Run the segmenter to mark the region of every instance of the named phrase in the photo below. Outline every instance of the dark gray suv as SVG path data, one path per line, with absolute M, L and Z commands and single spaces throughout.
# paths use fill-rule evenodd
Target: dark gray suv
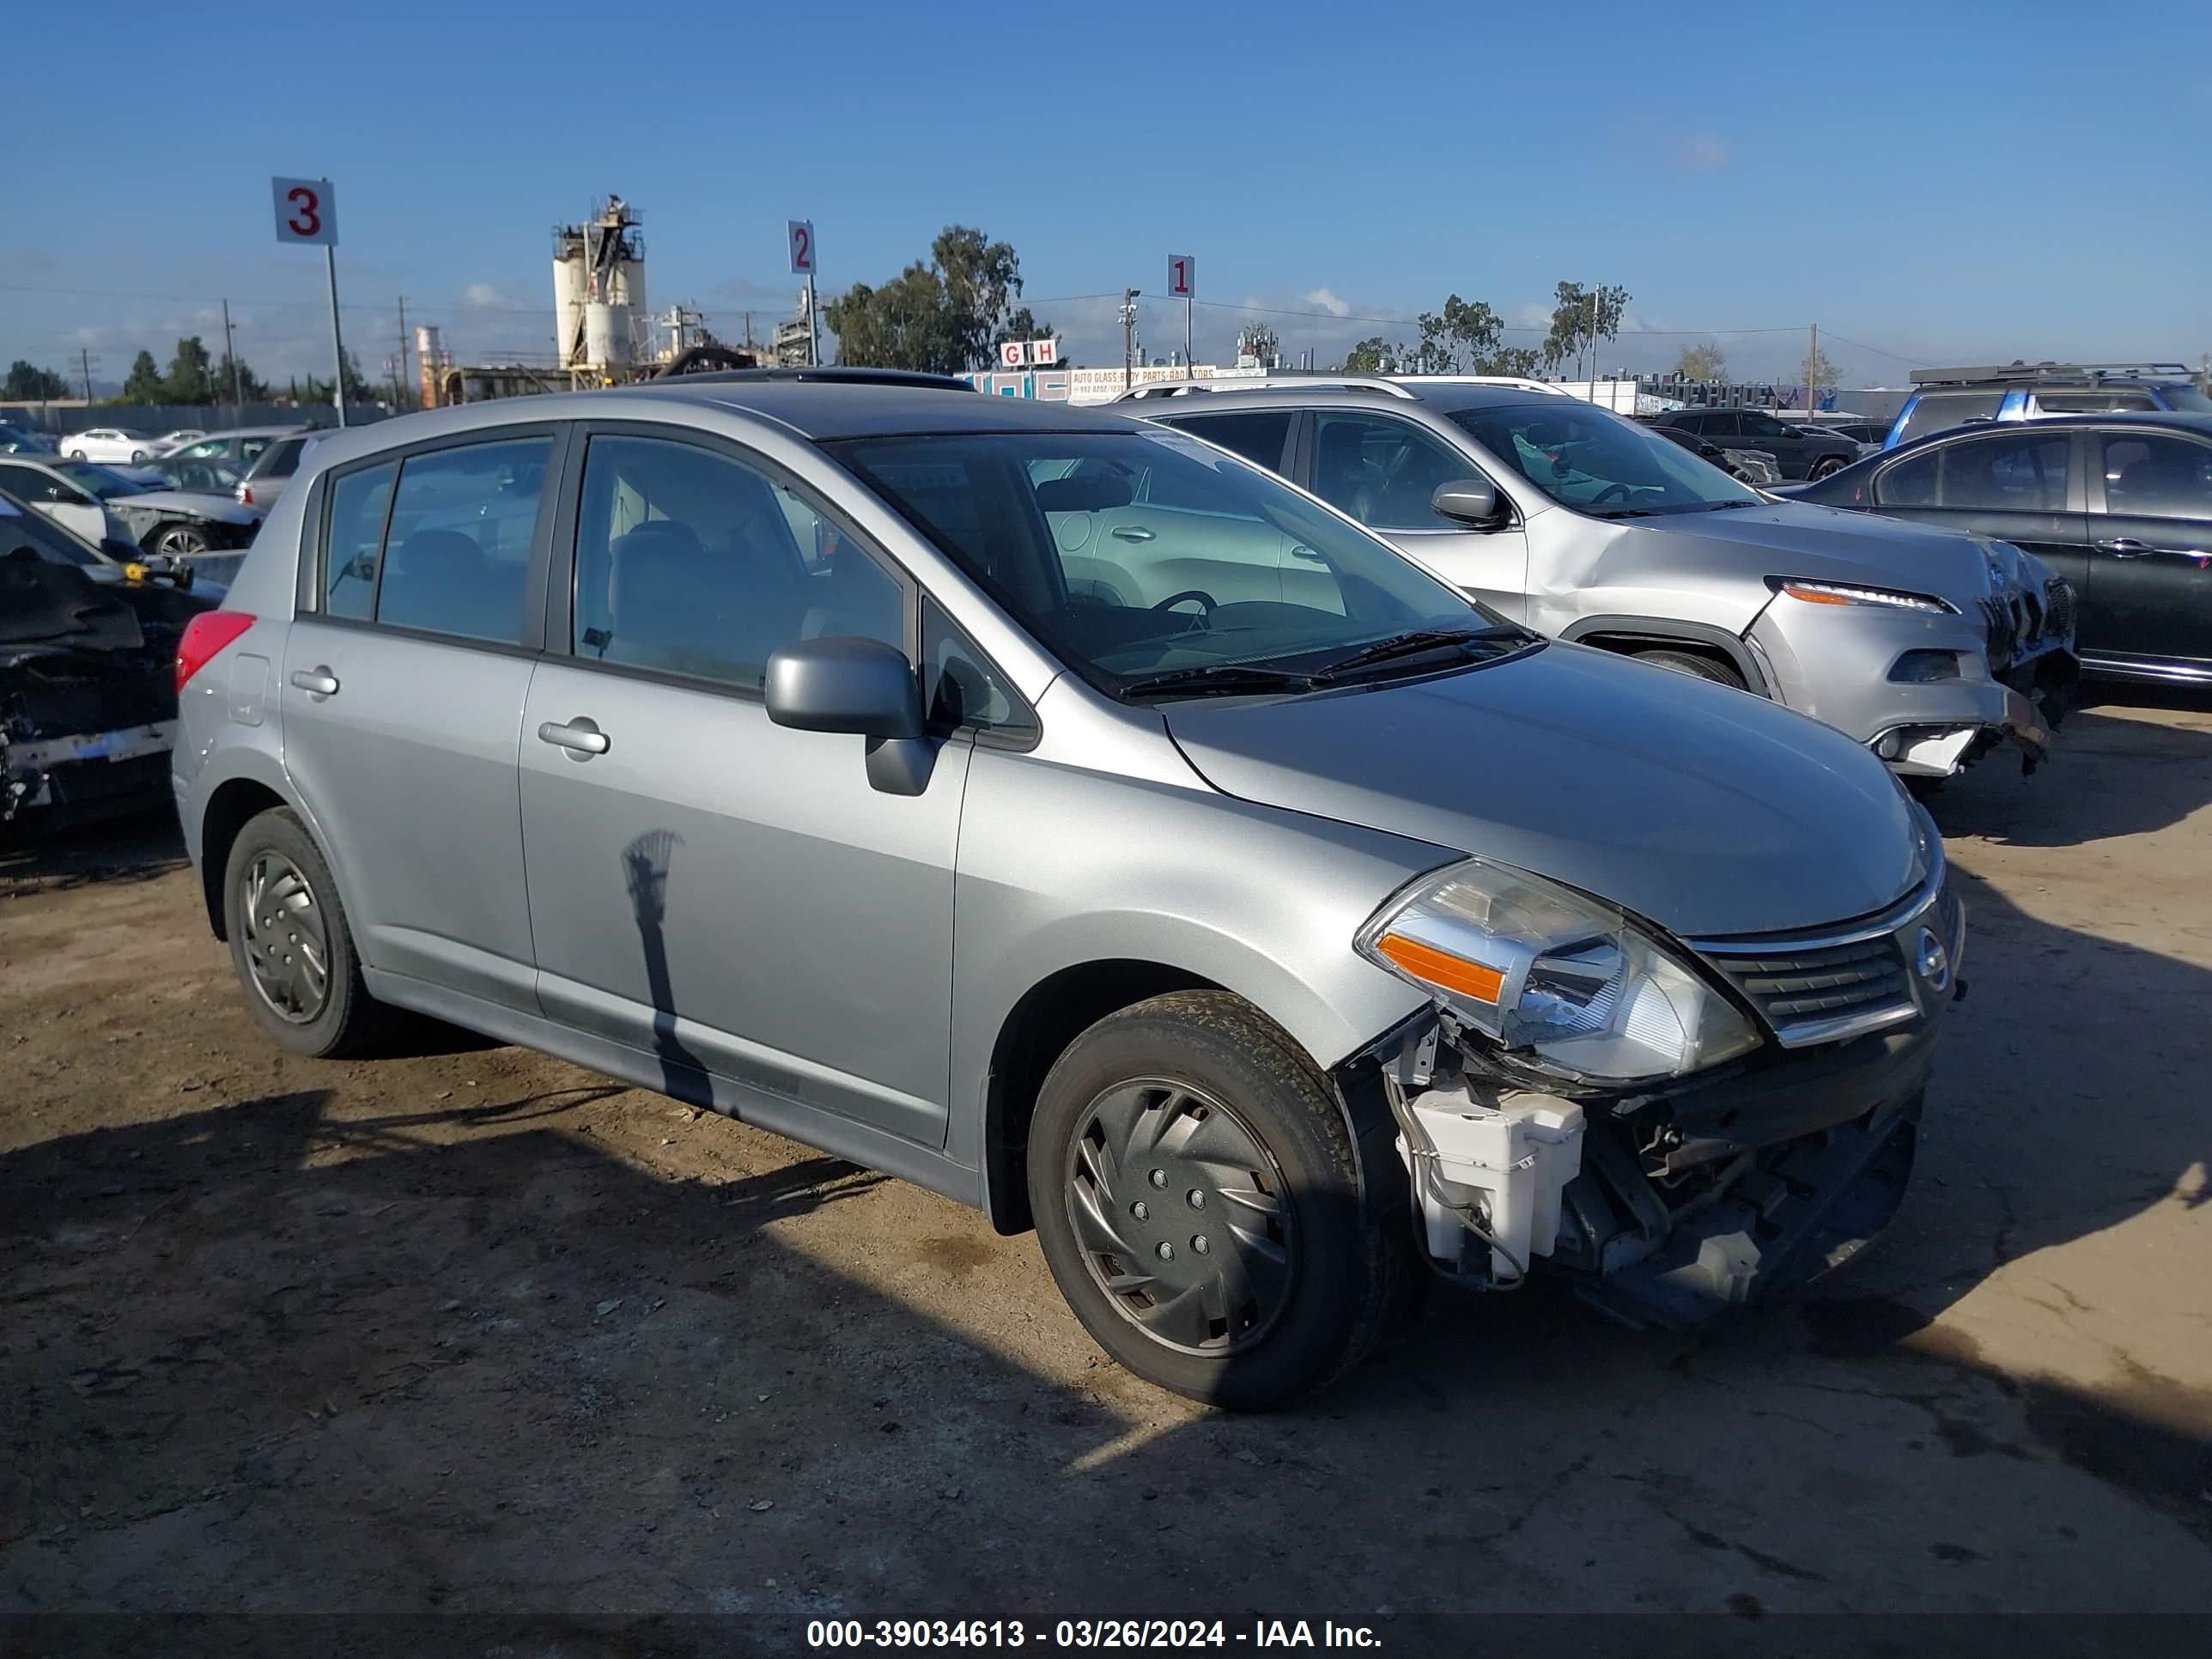
M 1672 410 L 1652 417 L 1652 425 L 1686 431 L 1726 448 L 1759 450 L 1773 455 L 1785 479 L 1821 478 L 1869 453 L 1869 447 L 1832 430 L 1815 425 L 1796 426 L 1784 422 L 1765 410 L 1732 407 Z

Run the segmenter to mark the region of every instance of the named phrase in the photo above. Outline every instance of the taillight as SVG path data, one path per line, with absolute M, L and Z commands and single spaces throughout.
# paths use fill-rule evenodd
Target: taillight
M 176 686 L 179 693 L 198 672 L 246 632 L 257 619 L 250 613 L 228 611 L 210 611 L 192 617 L 180 638 L 176 665 Z
M 235 488 L 234 494 L 237 500 L 242 504 L 250 506 L 254 503 L 250 484 L 241 481 Z

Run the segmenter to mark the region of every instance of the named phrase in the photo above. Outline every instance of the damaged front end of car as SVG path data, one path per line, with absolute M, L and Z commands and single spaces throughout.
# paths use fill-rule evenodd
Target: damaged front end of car
M 1540 1270 L 1572 1282 L 1579 1294 L 1628 1322 L 1685 1328 L 1802 1288 L 1857 1255 L 1893 1218 L 1909 1181 L 1941 1013 L 1963 990 L 1964 916 L 1929 826 L 1922 879 L 1883 913 L 1813 932 L 1681 940 L 1574 890 L 1474 860 L 1427 878 L 1384 908 L 1360 937 L 1362 953 L 1431 989 L 1431 1005 L 1354 1060 L 1346 1085 L 1379 1091 L 1396 1123 L 1420 1250 L 1438 1273 L 1474 1289 L 1511 1289 Z
M 0 828 L 12 828 L 35 817 L 50 822 L 155 804 L 167 797 L 167 760 L 177 726 L 174 672 L 177 630 L 156 606 L 143 611 L 120 586 L 97 584 L 78 568 L 17 556 L 0 560 Z

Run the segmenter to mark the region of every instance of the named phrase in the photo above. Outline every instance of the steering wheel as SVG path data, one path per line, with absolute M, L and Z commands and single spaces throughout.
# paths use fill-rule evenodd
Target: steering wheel
M 1150 609 L 1155 611 L 1165 611 L 1186 601 L 1194 600 L 1200 602 L 1203 611 L 1203 620 L 1209 621 L 1218 607 L 1217 601 L 1208 593 L 1200 590 L 1190 589 L 1181 591 L 1152 605 Z
M 1630 487 L 1624 483 L 1616 482 L 1607 486 L 1590 499 L 1588 504 L 1593 506 L 1601 504 L 1617 495 L 1625 497 L 1630 493 Z

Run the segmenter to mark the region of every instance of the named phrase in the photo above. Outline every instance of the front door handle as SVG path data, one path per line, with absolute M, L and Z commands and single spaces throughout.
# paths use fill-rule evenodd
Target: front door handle
M 1149 529 L 1135 526 L 1122 526 L 1114 529 L 1111 533 L 1115 538 L 1132 543 L 1143 543 L 1156 539 L 1156 532 Z
M 1325 556 L 1309 545 L 1299 544 L 1293 545 L 1290 550 L 1293 558 L 1318 562 L 1326 562 Z
M 340 689 L 340 682 L 326 665 L 319 665 L 312 670 L 294 671 L 289 676 L 290 684 L 317 697 L 327 697 L 336 695 Z
M 2098 542 L 2096 545 L 2100 550 L 2109 553 L 2117 557 L 2130 558 L 2142 556 L 2154 550 L 2148 544 L 2138 538 L 2122 537 Z
M 606 753 L 611 746 L 609 738 L 589 718 L 579 717 L 567 723 L 544 722 L 538 726 L 537 735 L 540 740 L 568 750 L 573 757 L 582 758 Z

